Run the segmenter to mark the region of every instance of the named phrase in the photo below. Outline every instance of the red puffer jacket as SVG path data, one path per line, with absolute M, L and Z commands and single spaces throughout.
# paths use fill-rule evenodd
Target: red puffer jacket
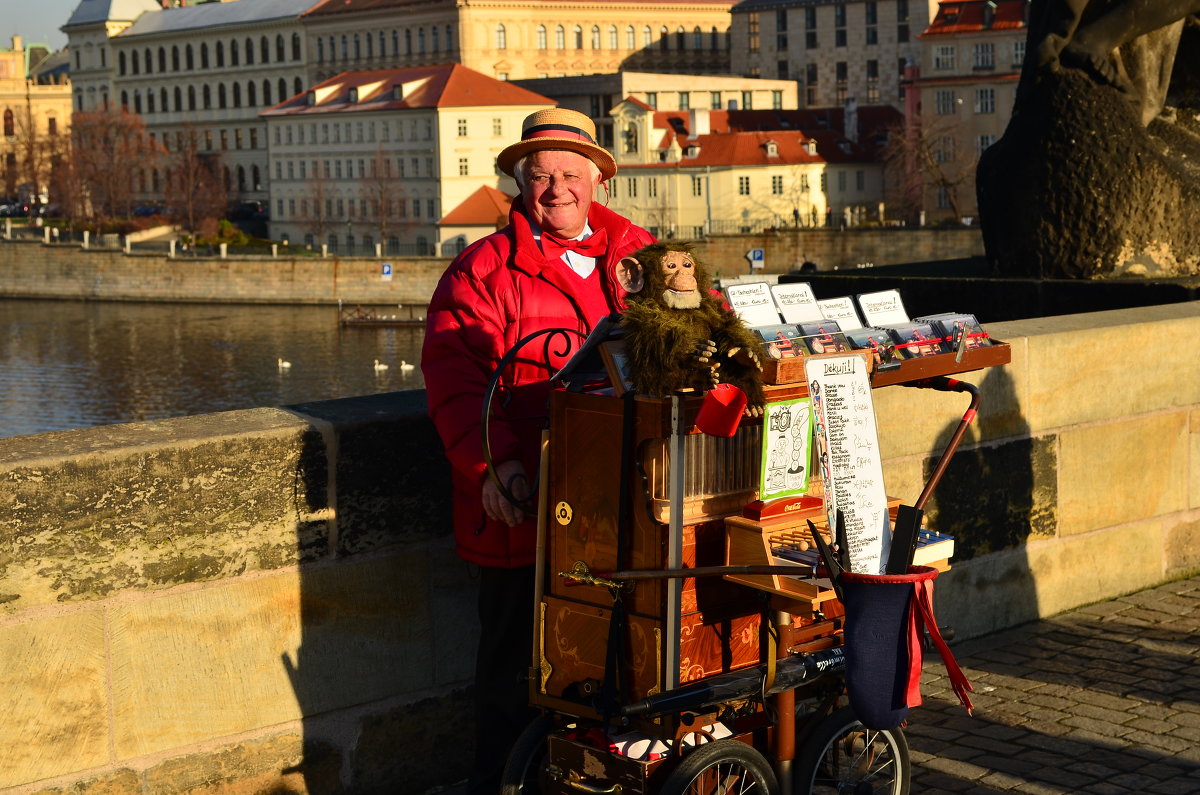
M 615 279 L 615 265 L 621 257 L 655 241 L 648 232 L 599 204 L 592 203 L 587 220 L 595 233 L 605 229 L 609 242 L 606 254 L 588 279 L 580 277 L 558 258 L 544 258 L 518 199 L 513 202 L 509 226 L 469 246 L 447 267 L 430 302 L 421 361 L 430 412 L 451 464 L 454 490 L 454 528 L 459 556 L 482 566 L 513 567 L 533 564 L 536 528 L 533 517 L 514 528 L 488 518 L 482 509 L 481 490 L 486 474 L 480 429 L 483 394 L 500 359 L 522 338 L 541 329 L 569 328 L 585 336 L 601 317 L 624 308 L 624 291 Z M 489 428 L 493 465 L 518 458 L 532 478 L 538 472 L 538 446 L 548 412 L 549 378 L 569 357 L 553 355 L 548 368 L 541 363 L 545 335 L 530 343 L 504 374 L 502 385 L 510 401 L 504 406 L 494 406 Z M 584 337 L 570 334 L 573 351 Z

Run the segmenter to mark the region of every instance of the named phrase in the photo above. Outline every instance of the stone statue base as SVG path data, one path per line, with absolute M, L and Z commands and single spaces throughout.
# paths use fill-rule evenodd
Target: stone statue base
M 1043 70 L 1025 93 L 1003 137 L 982 155 L 977 172 L 978 203 L 987 258 L 999 275 L 1048 278 L 1095 278 L 1129 276 L 1177 277 L 1200 274 L 1200 120 L 1195 110 L 1175 111 L 1168 109 L 1144 127 L 1134 104 L 1116 88 L 1098 83 L 1081 70 L 1056 67 Z

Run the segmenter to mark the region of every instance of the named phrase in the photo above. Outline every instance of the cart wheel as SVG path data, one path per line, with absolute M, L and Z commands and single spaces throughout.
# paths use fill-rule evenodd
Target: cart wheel
M 907 742 L 900 728 L 881 731 L 869 730 L 858 721 L 850 707 L 843 707 L 823 720 L 803 747 L 796 767 L 794 795 L 842 795 L 849 792 L 855 795 L 907 795 L 910 785 L 911 769 Z
M 546 762 L 548 737 L 555 727 L 553 719 L 548 715 L 543 714 L 539 716 L 519 735 L 510 752 L 502 775 L 500 791 L 501 795 L 537 794 L 542 792 L 542 776 Z
M 763 755 L 752 747 L 738 740 L 726 739 L 701 745 L 685 757 L 664 782 L 660 795 L 741 795 L 748 793 L 755 795 L 779 795 L 779 786 L 773 770 Z

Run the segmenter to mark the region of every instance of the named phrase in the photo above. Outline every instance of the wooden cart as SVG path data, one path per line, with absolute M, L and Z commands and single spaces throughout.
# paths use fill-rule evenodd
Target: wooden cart
M 762 421 L 745 420 L 732 439 L 705 436 L 694 428 L 701 398 L 680 396 L 669 399 L 558 390 L 552 394 L 540 492 L 539 566 L 529 698 L 543 713 L 518 741 L 505 772 L 503 793 L 679 793 L 742 792 L 753 783 L 755 792 L 908 792 L 908 753 L 901 729 L 873 732 L 862 727 L 845 705 L 841 632 L 844 612 L 827 580 L 782 576 L 770 550 L 782 534 L 799 532 L 810 518 L 825 527 L 819 483 L 783 517 L 746 517 L 743 510 L 757 498 Z M 872 387 L 900 384 L 1007 363 L 1009 346 L 998 345 L 902 362 L 898 368 L 874 373 Z M 766 386 L 768 402 L 805 397 L 802 374 L 795 382 Z M 771 371 L 771 380 L 788 380 L 792 376 Z

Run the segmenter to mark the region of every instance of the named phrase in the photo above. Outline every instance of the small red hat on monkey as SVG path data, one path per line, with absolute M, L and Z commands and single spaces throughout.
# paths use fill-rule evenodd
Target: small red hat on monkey
M 632 385 L 638 393 L 663 398 L 678 390 L 688 388 L 703 392 L 722 382 L 741 387 L 748 397 L 747 415 L 761 416 L 764 399 L 757 339 L 714 292 L 708 272 L 695 255 L 690 242 L 655 242 L 620 260 L 617 275 L 628 294 L 621 320 Z

